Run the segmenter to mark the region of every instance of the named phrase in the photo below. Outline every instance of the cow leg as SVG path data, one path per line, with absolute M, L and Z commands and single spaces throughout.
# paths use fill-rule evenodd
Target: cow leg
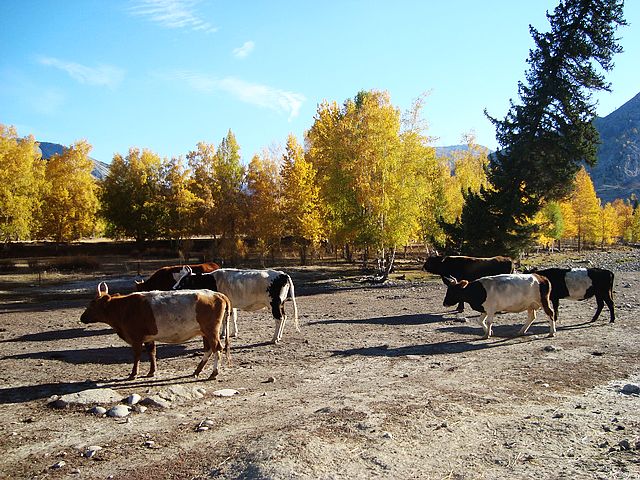
M 237 309 L 233 307 L 232 312 L 234 332 L 234 338 L 237 338 L 238 336 L 237 317 Z
M 553 299 L 552 301 L 553 309 L 553 313 L 554 321 L 557 321 L 558 319 L 559 305 L 559 299 Z
M 203 342 L 205 347 L 202 360 L 201 360 L 193 374 L 194 377 L 196 377 L 200 374 L 207 362 L 212 352 L 212 344 L 211 340 L 203 336 Z
M 534 309 L 529 307 L 528 312 L 528 319 L 526 323 L 522 326 L 518 333 L 518 336 L 522 336 L 526 334 L 527 331 L 536 318 L 536 313 Z
M 611 290 L 606 293 L 608 294 L 604 299 L 610 312 L 610 323 L 614 323 L 615 320 L 614 305 L 612 297 Z
M 483 329 L 484 334 L 482 338 L 482 339 L 486 339 L 489 338 L 489 328 L 486 321 L 488 316 L 487 313 L 482 313 L 480 317 L 479 322 L 481 325 Z
M 554 337 L 556 333 L 556 323 L 554 318 L 550 315 L 548 315 L 549 319 L 549 333 L 548 337 Z
M 139 368 L 139 364 L 142 351 L 142 346 L 143 348 L 142 342 L 132 344 L 134 355 L 134 361 L 132 370 L 128 378 L 129 380 L 133 380 L 137 377 Z
M 596 295 L 597 307 L 596 312 L 593 317 L 591 321 L 592 322 L 594 322 L 599 316 L 604 306 L 604 302 L 602 298 L 600 296 Z
M 275 326 L 274 336 L 272 340 L 272 344 L 276 344 L 282 339 L 284 327 L 286 322 L 286 315 L 282 315 L 281 319 L 276 319 Z
M 146 350 L 149 356 L 150 362 L 150 369 L 146 377 L 154 377 L 157 368 L 156 351 L 156 345 L 154 341 L 148 342 L 144 344 Z
M 458 313 L 462 313 L 464 310 L 464 302 L 460 302 L 457 307 L 456 312 Z

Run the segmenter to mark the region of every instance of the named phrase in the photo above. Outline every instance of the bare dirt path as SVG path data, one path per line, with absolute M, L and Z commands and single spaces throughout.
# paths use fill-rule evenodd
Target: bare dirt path
M 273 324 L 266 311 L 239 315 L 240 338 L 233 339 L 232 366 L 223 365 L 218 380 L 211 382 L 189 378 L 199 359 L 201 342 L 193 341 L 181 346 L 161 345 L 158 350 L 158 376 L 125 381 L 131 365 L 131 349 L 105 326 L 85 327 L 78 322 L 87 300 L 0 305 L 0 478 L 105 478 L 124 479 L 193 478 L 314 478 L 432 478 L 473 479 L 640 478 L 640 396 L 620 393 L 625 384 L 640 384 L 640 272 L 619 268 L 616 275 L 617 322 L 609 325 L 606 307 L 598 322 L 590 323 L 596 301 L 561 303 L 559 333 L 552 339 L 546 337 L 548 327 L 541 315 L 527 337 L 513 338 L 527 314 L 500 315 L 493 330 L 496 337 L 483 341 L 475 313 L 454 314 L 441 307 L 445 287 L 433 276 L 421 281 L 394 281 L 394 285 L 373 288 L 346 282 L 334 282 L 332 289 L 299 276 L 296 284 L 302 328 L 299 334 L 288 323 L 281 345 L 269 345 Z M 99 387 L 115 389 L 120 395 L 165 396 L 168 408 L 152 407 L 124 418 L 97 417 L 80 408 L 54 409 L 46 404 L 50 396 Z M 230 398 L 217 398 L 213 392 L 226 387 L 240 392 Z M 102 446 L 90 459 L 83 455 L 90 445 Z M 211 420 L 209 430 L 196 431 L 204 420 Z

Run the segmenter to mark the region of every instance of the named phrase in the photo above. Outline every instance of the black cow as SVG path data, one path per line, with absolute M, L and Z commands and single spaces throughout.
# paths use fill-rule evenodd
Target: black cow
M 606 302 L 610 315 L 610 323 L 615 322 L 613 295 L 614 273 L 609 270 L 600 268 L 551 268 L 534 271 L 538 274 L 548 278 L 552 286 L 551 296 L 554 312 L 554 319 L 557 320 L 560 299 L 567 298 L 574 300 L 583 300 L 595 296 L 597 303 L 597 310 L 591 321 L 595 321 L 599 316 Z
M 430 256 L 424 264 L 423 270 L 427 272 L 439 275 L 443 278 L 443 283 L 445 277 L 452 277 L 459 281 L 462 280 L 473 281 L 486 276 L 491 276 L 501 274 L 509 274 L 514 272 L 514 263 L 512 259 L 508 257 L 499 256 L 487 258 L 480 258 L 465 256 Z M 456 310 L 461 313 L 464 309 L 464 302 L 460 302 Z

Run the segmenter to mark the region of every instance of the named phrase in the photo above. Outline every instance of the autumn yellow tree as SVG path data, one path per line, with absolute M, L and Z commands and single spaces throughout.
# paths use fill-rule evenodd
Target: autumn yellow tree
M 163 198 L 162 205 L 164 209 L 162 216 L 162 223 L 159 227 L 163 237 L 179 241 L 188 238 L 196 233 L 197 219 L 199 202 L 194 193 L 190 190 L 191 181 L 191 171 L 184 166 L 181 158 L 174 158 L 169 161 L 163 163 L 161 173 L 161 180 L 163 188 L 161 194 Z
M 474 193 L 479 192 L 481 187 L 488 187 L 489 183 L 486 174 L 486 169 L 489 162 L 487 148 L 477 144 L 475 134 L 468 133 L 463 136 L 463 141 L 466 146 L 466 149 L 455 150 L 452 155 L 454 176 L 458 184 L 461 191 L 466 194 L 470 191 Z
M 280 170 L 281 180 L 281 211 L 284 230 L 284 235 L 293 237 L 294 244 L 298 245 L 301 264 L 306 266 L 309 248 L 318 243 L 323 238 L 322 205 L 320 199 L 320 189 L 316 182 L 316 171 L 313 165 L 305 157 L 303 149 L 294 135 L 290 134 L 288 137 L 282 166 Z
M 279 167 L 269 151 L 264 150 L 261 155 L 254 155 L 248 166 L 245 179 L 246 185 L 246 210 L 244 224 L 247 235 L 255 239 L 260 259 L 263 265 L 266 256 L 280 241 L 283 231 L 280 213 L 280 186 Z
M 630 202 L 621 199 L 617 199 L 612 202 L 612 206 L 616 213 L 617 225 L 619 234 L 622 240 L 629 242 L 632 238 L 632 229 L 634 209 Z
M 610 245 L 620 236 L 620 229 L 616 211 L 611 203 L 607 203 L 599 210 L 598 235 L 598 241 L 602 249 L 606 245 Z
M 570 201 L 574 215 L 577 228 L 578 249 L 580 251 L 585 241 L 596 242 L 598 238 L 600 207 L 600 202 L 596 195 L 592 180 L 583 166 L 578 172 L 576 176 L 575 189 Z
M 191 174 L 189 178 L 188 190 L 194 195 L 193 213 L 194 219 L 194 233 L 202 235 L 210 235 L 218 233 L 215 223 L 215 215 L 216 199 L 219 199 L 221 187 L 216 178 L 216 169 L 217 157 L 215 154 L 215 145 L 203 142 L 199 142 L 194 150 L 189 152 L 186 157 Z
M 35 140 L 32 136 L 18 139 L 16 128 L 0 124 L 0 234 L 4 242 L 30 239 L 37 229 L 37 222 L 45 181 L 45 163 L 42 159 Z
M 138 243 L 161 236 L 160 226 L 165 209 L 163 202 L 162 176 L 163 160 L 155 153 L 146 149 L 131 148 L 126 156 L 119 154 L 114 155 L 108 175 L 101 185 L 100 197 L 101 201 L 101 213 L 107 222 L 107 235 L 114 237 L 133 237 Z
M 60 154 L 52 156 L 48 161 L 46 167 L 46 174 L 47 190 L 43 198 L 39 235 L 40 238 L 50 238 L 57 242 L 67 242 L 94 235 L 96 230 L 98 209 L 99 205 L 96 182 L 92 175 L 93 163 L 89 156 L 91 145 L 83 139 L 66 148 Z
M 562 208 L 559 202 L 549 202 L 538 212 L 533 221 L 537 226 L 537 233 L 535 238 L 540 245 L 546 246 L 549 250 L 553 251 L 556 242 L 562 237 L 565 230 L 565 220 L 562 213 Z
M 350 246 L 361 248 L 365 260 L 374 254 L 378 256 L 379 264 L 385 266 L 384 279 L 392 265 L 396 248 L 406 243 L 410 237 L 418 233 L 419 192 L 416 188 L 421 178 L 419 156 L 414 154 L 424 139 L 405 130 L 406 138 L 402 135 L 400 111 L 392 105 L 387 92 L 373 91 L 362 91 L 341 106 L 325 103 L 319 106 L 313 125 L 307 134 L 308 156 L 318 173 L 318 184 L 326 207 L 329 238 L 335 242 L 344 242 L 347 259 L 350 258 Z
M 217 196 L 214 200 L 213 221 L 214 233 L 219 239 L 219 255 L 229 257 L 233 262 L 237 261 L 244 247 L 240 235 L 244 230 L 244 203 L 245 199 L 243 194 L 245 175 L 245 169 L 241 162 L 240 147 L 233 133 L 230 129 L 218 146 L 215 156 L 215 177 Z

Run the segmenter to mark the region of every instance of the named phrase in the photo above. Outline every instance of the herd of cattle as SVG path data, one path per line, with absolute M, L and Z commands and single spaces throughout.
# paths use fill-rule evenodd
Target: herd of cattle
M 136 282 L 136 292 L 127 295 L 109 294 L 107 284 L 102 281 L 97 288 L 97 294 L 81 316 L 81 321 L 86 324 L 100 322 L 108 324 L 134 350 L 134 363 L 129 379 L 136 378 L 143 346 L 150 356 L 150 369 L 147 376 L 152 378 L 156 371 L 156 342 L 181 343 L 198 336 L 203 337 L 204 355 L 193 375 L 199 375 L 210 357 L 214 356 L 214 369 L 209 379 L 216 378 L 222 351 L 229 358 L 230 321 L 233 317 L 233 335 L 237 336 L 237 310 L 254 311 L 270 307 L 276 323 L 272 344 L 281 340 L 286 320 L 284 302 L 290 298 L 293 304 L 295 328 L 299 331 L 298 314 L 293 281 L 285 272 L 270 269 L 248 270 L 221 268 L 215 262 L 195 265 L 162 267 L 145 281 Z M 609 270 L 598 268 L 552 268 L 515 274 L 514 262 L 508 257 L 477 258 L 462 256 L 432 256 L 424 263 L 423 270 L 440 276 L 447 288 L 443 306 L 457 306 L 457 312 L 463 312 L 465 302 L 479 312 L 485 340 L 490 337 L 495 313 L 528 311 L 528 319 L 518 333 L 523 336 L 536 318 L 536 310 L 542 308 L 549 318 L 549 336 L 555 336 L 560 299 L 581 300 L 596 296 L 597 310 L 591 322 L 597 319 L 606 303 L 610 313 L 610 323 L 615 321 L 613 298 L 614 274 Z M 226 339 L 223 347 L 221 337 Z

